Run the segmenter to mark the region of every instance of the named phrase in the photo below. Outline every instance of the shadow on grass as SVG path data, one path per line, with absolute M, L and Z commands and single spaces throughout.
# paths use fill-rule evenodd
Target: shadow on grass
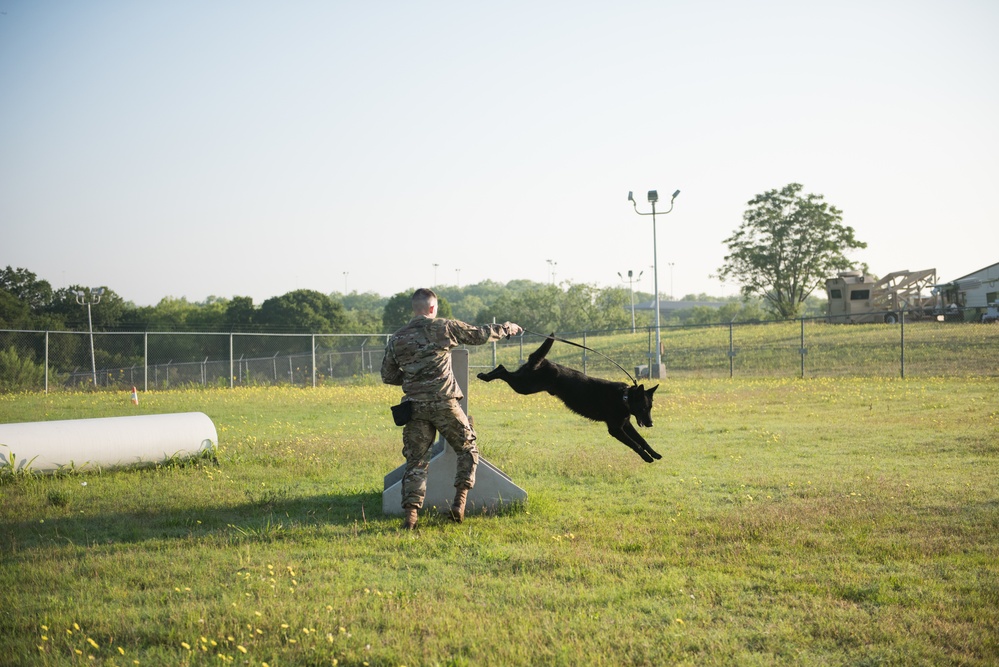
M 9 553 L 41 546 L 64 545 L 86 546 L 168 539 L 212 539 L 236 542 L 247 541 L 275 541 L 288 538 L 292 533 L 303 528 L 323 528 L 331 525 L 355 533 L 372 528 L 380 530 L 396 522 L 396 517 L 387 517 L 381 512 L 382 494 L 376 491 L 361 493 L 329 494 L 300 498 L 256 500 L 238 505 L 223 505 L 102 514 L 93 516 L 86 515 L 15 521 L 0 518 L 0 552 Z

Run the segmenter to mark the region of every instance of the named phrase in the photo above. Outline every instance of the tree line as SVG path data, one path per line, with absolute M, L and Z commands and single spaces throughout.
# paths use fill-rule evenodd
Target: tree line
M 696 324 L 790 318 L 822 314 L 821 302 L 811 294 L 822 287 L 826 277 L 856 266 L 844 256 L 847 251 L 866 247 L 842 221 L 842 212 L 816 194 L 803 194 L 801 184 L 793 183 L 758 195 L 748 202 L 741 226 L 723 242 L 730 251 L 715 277 L 740 284 L 741 298 L 713 299 L 704 295 L 687 295 L 683 300 L 724 301 L 724 305 L 715 308 L 697 307 L 675 310 L 665 320 L 666 324 Z M 104 286 L 99 303 L 91 309 L 95 330 L 118 330 L 289 333 L 391 333 L 408 321 L 410 289 L 387 298 L 373 293 L 339 294 L 300 288 L 254 305 L 251 296 L 211 297 L 201 302 L 167 296 L 154 306 L 140 307 L 122 299 L 110 286 Z M 610 330 L 630 327 L 632 294 L 623 287 L 600 288 L 592 285 L 565 283 L 556 286 L 518 279 L 505 284 L 489 281 L 463 287 L 437 285 L 441 314 L 474 323 L 511 320 L 534 332 Z M 86 327 L 85 310 L 78 300 L 97 301 L 90 288 L 74 285 L 56 289 L 27 269 L 7 267 L 0 273 L 0 329 L 78 330 Z M 647 327 L 653 323 L 654 313 L 645 310 L 634 313 L 636 326 Z M 635 292 L 636 302 L 652 301 L 655 295 Z
M 180 297 L 165 297 L 153 306 L 138 306 L 124 299 L 110 286 L 104 286 L 98 302 L 90 308 L 94 331 L 164 331 L 266 333 L 336 333 L 377 334 L 394 332 L 410 319 L 410 289 L 387 298 L 371 292 L 343 294 L 300 289 L 255 304 L 250 296 L 212 297 L 196 302 Z M 586 284 L 546 284 L 520 279 L 503 284 L 489 280 L 466 286 L 437 286 L 441 316 L 477 323 L 516 321 L 533 332 L 578 332 L 631 328 L 631 294 L 626 287 L 601 288 Z M 88 330 L 87 308 L 76 299 L 80 292 L 85 303 L 98 300 L 91 288 L 73 285 L 56 289 L 28 269 L 7 267 L 0 271 L 0 330 Z M 692 306 L 673 311 L 661 321 L 668 325 L 756 321 L 773 319 L 762 300 L 743 297 L 713 297 L 703 294 L 689 294 L 680 301 L 698 302 L 713 301 L 724 304 L 718 307 Z M 638 309 L 635 313 L 636 327 L 643 328 L 654 325 L 654 312 Z M 651 293 L 635 291 L 634 302 L 640 304 L 653 301 Z M 816 300 L 809 309 L 820 312 L 822 303 Z

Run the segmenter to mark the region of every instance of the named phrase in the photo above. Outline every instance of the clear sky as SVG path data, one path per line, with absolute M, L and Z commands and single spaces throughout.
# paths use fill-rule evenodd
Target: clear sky
M 933 268 L 947 281 L 999 261 L 999 3 L 994 0 L 803 0 L 412 2 L 113 1 L 51 2 L 0 0 L 0 266 L 26 267 L 56 287 L 106 285 L 140 306 L 168 297 L 251 296 L 256 303 L 297 288 L 393 294 L 420 286 L 523 279 L 615 286 L 629 269 L 644 272 L 639 288 L 652 292 L 652 220 L 635 214 L 626 194 L 633 189 L 644 212 L 647 190 L 682 191 L 671 214 L 657 217 L 660 292 L 735 294 L 739 287 L 710 278 L 724 261 L 724 240 L 740 225 L 748 199 L 795 181 L 834 204 L 869 247 L 852 255 L 876 273 Z

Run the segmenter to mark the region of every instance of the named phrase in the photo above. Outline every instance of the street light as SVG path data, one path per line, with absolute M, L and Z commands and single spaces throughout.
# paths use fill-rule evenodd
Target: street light
M 549 259 L 545 260 L 549 264 L 550 274 L 550 281 L 554 286 L 555 278 L 555 266 L 558 265 L 556 261 Z
M 636 332 L 635 312 L 634 301 L 633 283 L 640 280 L 643 272 L 640 272 L 637 278 L 633 278 L 633 270 L 627 270 L 627 281 L 629 285 L 631 308 L 632 329 L 632 333 Z M 618 274 L 623 282 L 625 279 L 619 271 Z
M 640 215 L 653 215 L 654 281 L 655 303 L 655 322 L 656 338 L 655 367 L 650 370 L 650 378 L 662 378 L 664 374 L 664 368 L 662 362 L 662 352 L 660 326 L 660 297 L 658 285 L 658 272 L 656 226 L 656 204 L 658 200 L 658 194 L 655 189 L 648 192 L 647 198 L 652 208 L 652 213 L 645 213 L 639 212 L 631 190 L 628 194 L 628 200 L 632 202 L 636 213 Z M 669 209 L 662 214 L 667 214 L 672 211 L 675 198 L 680 194 L 680 190 L 676 190 L 671 197 Z
M 90 299 L 88 300 L 85 291 L 75 291 L 77 304 L 86 305 L 88 316 L 88 325 L 89 331 L 92 368 L 93 387 L 96 389 L 97 385 L 93 330 L 91 312 L 91 305 L 98 305 L 105 290 L 102 288 L 91 289 Z

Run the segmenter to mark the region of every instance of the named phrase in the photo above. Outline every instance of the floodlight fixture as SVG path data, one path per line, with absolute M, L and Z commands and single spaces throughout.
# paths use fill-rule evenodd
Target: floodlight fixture
M 618 271 L 618 275 L 624 283 L 625 280 L 629 285 L 632 326 L 632 333 L 636 333 L 635 313 L 634 296 L 633 283 L 640 280 L 643 272 L 639 272 L 638 278 L 634 278 L 633 270 L 627 270 L 627 279 Z
M 96 389 L 97 385 L 96 366 L 91 308 L 100 302 L 101 298 L 105 291 L 105 288 L 91 288 L 89 300 L 85 291 L 81 290 L 74 291 L 77 303 L 87 307 L 88 323 L 92 365 L 92 372 L 93 388 Z
M 649 190 L 648 195 L 648 201 L 652 207 L 651 213 L 644 213 L 637 210 L 637 203 L 633 198 L 633 193 L 629 191 L 629 199 L 632 203 L 636 213 L 640 215 L 651 215 L 653 219 L 653 251 L 654 261 L 653 265 L 654 273 L 655 313 L 656 346 L 655 355 L 655 366 L 650 371 L 649 378 L 661 378 L 664 370 L 662 363 L 661 325 L 660 298 L 658 283 L 658 267 L 656 229 L 656 204 L 659 200 L 657 190 Z M 680 190 L 676 190 L 672 195 L 669 209 L 660 213 L 668 213 L 672 211 L 675 198 L 679 195 Z

